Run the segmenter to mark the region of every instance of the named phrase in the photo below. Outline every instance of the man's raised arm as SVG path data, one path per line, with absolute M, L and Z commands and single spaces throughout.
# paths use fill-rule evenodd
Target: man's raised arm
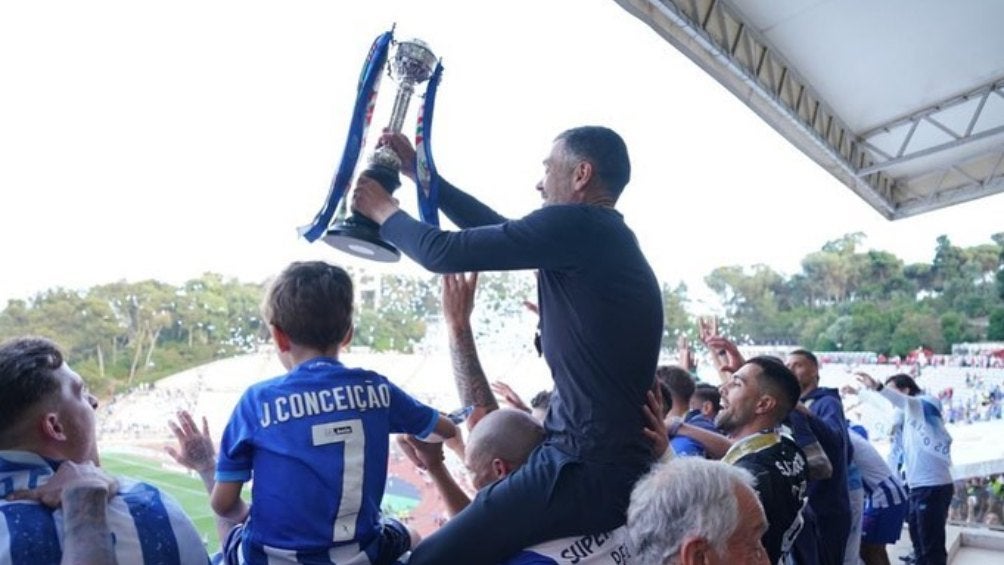
M 440 176 L 439 181 L 439 207 L 453 223 L 462 229 L 486 225 L 494 225 L 508 220 L 472 196 L 452 185 Z M 380 138 L 380 145 L 389 145 L 402 161 L 402 168 L 401 172 L 417 184 L 415 176 L 415 150 L 406 136 L 400 133 L 393 133 L 387 132 Z
M 474 273 L 469 275 L 459 274 L 452 274 L 443 276 L 443 311 L 448 328 L 450 349 L 455 382 L 461 402 L 463 406 L 473 406 L 473 410 L 467 421 L 469 430 L 483 417 L 499 407 L 479 361 L 470 320 L 473 309 L 478 275 Z

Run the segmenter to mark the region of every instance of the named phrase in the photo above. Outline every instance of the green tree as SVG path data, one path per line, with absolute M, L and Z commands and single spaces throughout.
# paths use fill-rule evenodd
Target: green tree
M 993 309 L 989 317 L 989 322 L 987 332 L 987 339 L 997 341 L 1004 340 L 1004 306 Z
M 674 287 L 664 283 L 662 287 L 663 312 L 664 316 L 664 327 L 662 343 L 662 348 L 667 351 L 676 350 L 676 339 L 683 334 L 692 340 L 696 334 L 696 327 L 691 316 L 687 311 L 688 298 L 686 285 L 681 282 Z
M 904 356 L 918 347 L 927 347 L 939 353 L 947 352 L 946 345 L 938 318 L 933 313 L 926 311 L 913 311 L 905 314 L 893 333 L 891 340 L 891 354 Z
M 954 311 L 950 311 L 941 315 L 940 322 L 943 336 L 949 348 L 952 344 L 968 342 L 978 339 L 978 335 L 970 329 L 966 321 L 966 317 L 959 313 Z

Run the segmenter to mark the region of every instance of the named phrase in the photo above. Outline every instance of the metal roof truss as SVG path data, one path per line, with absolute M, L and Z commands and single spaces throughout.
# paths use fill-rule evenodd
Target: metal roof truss
M 623 7 L 655 29 L 664 38 L 718 80 L 773 127 L 887 218 L 897 219 L 1004 191 L 1004 94 L 1004 80 L 998 80 L 860 132 L 854 132 L 800 74 L 797 70 L 724 0 L 617 0 Z

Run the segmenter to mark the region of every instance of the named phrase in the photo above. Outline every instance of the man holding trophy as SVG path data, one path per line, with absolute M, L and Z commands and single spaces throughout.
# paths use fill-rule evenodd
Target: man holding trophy
M 409 563 L 494 563 L 526 547 L 552 538 L 609 531 L 623 524 L 632 484 L 651 464 L 649 445 L 644 438 L 641 408 L 654 376 L 663 329 L 660 287 L 634 236 L 614 206 L 631 175 L 627 149 L 621 137 L 607 128 L 586 126 L 560 133 L 544 163 L 546 172 L 536 187 L 544 201 L 542 208 L 520 219 L 508 220 L 440 178 L 438 207 L 462 230 L 448 232 L 409 217 L 375 180 L 363 176 L 358 180 L 352 201 L 353 208 L 380 225 L 380 235 L 430 271 L 442 273 L 493 270 L 538 269 L 541 345 L 556 384 L 546 422 L 547 438 L 519 471 L 479 493 L 470 506 L 416 548 Z M 403 135 L 390 133 L 380 140 L 401 158 L 403 173 L 415 180 L 415 152 Z
M 544 177 L 537 185 L 544 207 L 520 219 L 509 220 L 441 178 L 431 158 L 430 142 L 433 102 L 442 68 L 423 41 L 399 43 L 390 70 L 399 83 L 391 120 L 366 171 L 359 176 L 351 202 L 354 214 L 347 219 L 344 201 L 372 113 L 379 81 L 392 40 L 390 31 L 376 40 L 363 71 L 348 141 L 324 207 L 300 233 L 311 242 L 320 239 L 348 253 L 378 261 L 395 261 L 400 250 L 429 270 L 438 273 L 538 269 L 541 349 L 556 382 L 545 424 L 546 438 L 519 470 L 479 492 L 472 504 L 415 548 L 408 565 L 456 563 L 489 564 L 502 562 L 522 549 L 551 539 L 582 535 L 601 543 L 601 534 L 624 525 L 631 489 L 653 460 L 649 443 L 642 432 L 646 394 L 653 383 L 663 328 L 661 289 L 633 234 L 614 205 L 630 178 L 630 162 L 623 138 L 609 128 L 594 126 L 577 127 L 559 134 L 544 162 Z M 417 151 L 400 131 L 414 85 L 428 81 L 418 120 Z M 401 211 L 391 193 L 399 185 L 398 170 L 419 187 L 420 221 Z M 442 210 L 461 230 L 447 232 L 438 228 L 438 210 Z

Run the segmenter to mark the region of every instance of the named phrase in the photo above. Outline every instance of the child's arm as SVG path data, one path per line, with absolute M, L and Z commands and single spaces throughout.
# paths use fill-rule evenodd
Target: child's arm
M 212 490 L 210 501 L 211 506 L 215 513 L 222 518 L 236 522 L 243 522 L 246 518 L 248 514 L 249 508 L 240 496 L 244 482 L 225 482 L 217 481 Z
M 448 418 L 446 416 L 440 415 L 433 433 L 441 437 L 445 440 L 454 437 L 458 432 L 456 425 Z
M 400 435 L 396 439 L 400 447 L 407 457 L 419 468 L 427 472 L 441 495 L 451 518 L 468 506 L 471 499 L 457 483 L 446 466 L 444 458 L 443 447 L 442 443 L 432 443 L 424 442 L 412 436 Z
M 446 416 L 440 414 L 434 428 L 430 434 L 423 438 L 417 438 L 428 443 L 440 443 L 457 435 L 457 426 Z

